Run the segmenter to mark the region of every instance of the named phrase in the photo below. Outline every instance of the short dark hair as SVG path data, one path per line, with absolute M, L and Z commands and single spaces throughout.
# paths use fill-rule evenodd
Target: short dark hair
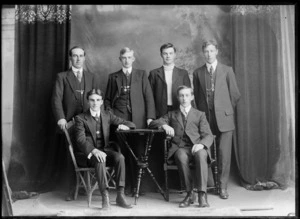
M 126 53 L 129 52 L 130 54 L 130 51 L 133 55 L 134 57 L 134 50 L 129 48 L 130 47 L 125 47 L 121 49 L 120 52 L 120 56 L 121 56 Z
M 89 97 L 94 94 L 96 94 L 102 97 L 103 100 L 104 94 L 100 89 L 93 89 L 87 92 L 87 100 L 89 100 Z
M 164 49 L 171 48 L 175 49 L 174 50 L 175 53 L 176 51 L 176 50 L 175 46 L 171 43 L 165 43 L 167 44 L 163 44 L 160 48 L 160 52 L 162 53 Z
M 202 46 L 202 50 L 204 50 L 207 46 L 211 45 L 215 46 L 216 49 L 218 49 L 218 44 L 216 40 L 214 39 L 209 39 L 211 40 L 207 40 L 203 42 Z
M 184 86 L 186 85 L 182 85 L 178 87 L 177 90 L 177 96 L 179 96 L 179 92 L 184 89 L 190 89 L 191 90 L 191 94 L 194 95 L 194 92 L 192 87 Z
M 76 46 L 72 47 L 69 51 L 69 56 L 71 57 L 72 56 L 72 52 L 73 50 L 78 48 L 83 50 L 84 54 L 85 57 L 85 51 L 82 47 Z

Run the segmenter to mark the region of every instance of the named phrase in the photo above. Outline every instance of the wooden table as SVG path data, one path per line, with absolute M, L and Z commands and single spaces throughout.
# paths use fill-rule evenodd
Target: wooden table
M 138 168 L 137 185 L 135 195 L 135 204 L 136 204 L 139 197 L 139 191 L 143 173 L 145 170 L 151 177 L 151 178 L 160 192 L 162 196 L 166 199 L 164 191 L 162 190 L 151 170 L 149 169 L 148 158 L 151 150 L 153 138 L 155 134 L 160 133 L 166 133 L 162 130 L 142 129 L 132 129 L 130 130 L 120 130 L 116 131 L 116 133 L 118 137 L 125 145 L 136 162 Z M 131 146 L 128 144 L 127 137 L 130 137 L 134 135 L 134 134 L 143 135 L 145 136 L 145 143 L 144 152 L 142 156 L 141 157 L 137 157 L 134 153 Z

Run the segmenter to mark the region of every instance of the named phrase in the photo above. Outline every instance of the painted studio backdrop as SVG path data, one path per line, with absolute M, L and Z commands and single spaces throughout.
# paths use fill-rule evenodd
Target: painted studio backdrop
M 258 190 L 274 188 L 285 188 L 290 182 L 295 180 L 295 55 L 294 6 L 245 6 L 214 5 L 182 6 L 164 5 L 160 6 L 112 5 L 73 5 L 71 6 L 52 6 L 52 13 L 44 13 L 50 7 L 26 6 L 18 6 L 16 12 L 16 43 L 15 56 L 16 60 L 14 95 L 13 127 L 10 162 L 8 176 L 12 188 L 16 190 L 23 188 L 30 190 L 48 189 L 59 184 L 64 175 L 65 157 L 63 138 L 54 134 L 55 124 L 51 110 L 50 102 L 53 84 L 58 73 L 68 69 L 68 49 L 76 45 L 82 46 L 86 52 L 86 69 L 98 75 L 100 81 L 101 89 L 105 91 L 109 73 L 120 71 L 119 50 L 127 45 L 134 50 L 136 59 L 133 66 L 148 72 L 163 65 L 159 49 L 162 44 L 172 42 L 178 48 L 176 65 L 187 70 L 190 74 L 204 63 L 201 46 L 204 39 L 215 38 L 219 43 L 219 61 L 233 67 L 241 95 L 236 111 L 236 129 L 234 138 L 233 159 L 236 167 L 235 174 L 245 188 Z M 153 169 L 160 183 L 163 182 L 162 162 L 163 162 L 162 148 L 154 148 L 151 154 Z

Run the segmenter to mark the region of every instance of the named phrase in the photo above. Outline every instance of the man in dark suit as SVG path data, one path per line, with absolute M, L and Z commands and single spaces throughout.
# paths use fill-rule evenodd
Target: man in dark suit
M 93 74 L 83 69 L 83 67 L 85 60 L 85 51 L 81 47 L 75 46 L 69 50 L 69 58 L 73 66 L 68 70 L 64 72 L 58 73 L 53 90 L 52 97 L 52 109 L 54 116 L 56 122 L 60 130 L 66 129 L 66 124 L 75 116 L 81 113 L 89 108 L 86 98 L 86 92 L 97 86 L 96 76 Z M 72 194 L 74 189 L 75 175 L 73 168 L 74 168 L 69 154 L 67 151 L 67 173 L 68 177 L 67 177 L 69 189 L 66 199 L 68 201 L 72 200 L 73 195 Z
M 87 98 L 90 108 L 89 110 L 75 117 L 75 139 L 77 148 L 82 152 L 75 154 L 78 165 L 82 167 L 95 167 L 96 176 L 102 197 L 102 209 L 107 209 L 110 207 L 108 190 L 108 181 L 106 175 L 106 165 L 113 165 L 116 173 L 117 195 L 116 201 L 117 205 L 126 208 L 131 208 L 131 205 L 126 202 L 124 194 L 125 178 L 125 161 L 123 155 L 119 152 L 115 150 L 109 142 L 110 129 L 110 125 L 117 125 L 119 130 L 128 130 L 136 127 L 133 123 L 120 118 L 105 110 L 100 110 L 101 106 L 103 103 L 103 93 L 98 89 L 93 89 L 87 93 Z
M 152 122 L 149 127 L 152 128 L 161 128 L 165 130 L 167 135 L 172 136 L 171 147 L 169 150 L 168 159 L 174 157 L 176 164 L 178 167 L 180 176 L 184 183 L 187 192 L 186 196 L 182 202 L 180 202 L 179 207 L 187 207 L 192 203 L 193 186 L 192 179 L 193 179 L 189 165 L 192 159 L 195 163 L 195 187 L 198 191 L 199 207 L 209 207 L 207 200 L 207 196 L 206 192 L 207 188 L 208 170 L 208 164 L 211 162 L 210 147 L 213 141 L 213 136 L 206 118 L 205 113 L 197 110 L 191 106 L 191 102 L 193 101 L 194 97 L 192 88 L 183 85 L 178 88 L 177 94 L 180 106 L 177 110 L 171 111 L 167 114 L 159 119 Z
M 240 97 L 240 93 L 238 89 L 234 73 L 231 67 L 224 65 L 217 61 L 218 47 L 217 42 L 214 40 L 205 41 L 202 47 L 205 59 L 206 59 L 206 64 L 194 71 L 193 75 L 193 79 L 196 107 L 200 110 L 206 113 L 211 129 L 217 140 L 219 171 L 220 187 L 221 189 L 219 194 L 222 199 L 227 199 L 229 196 L 227 190 L 227 186 L 230 170 L 233 130 L 235 129 L 234 120 L 234 109 Z
M 106 109 L 113 112 L 117 116 L 129 121 L 131 121 L 140 129 L 146 128 L 149 123 L 155 118 L 155 108 L 153 96 L 146 72 L 143 70 L 134 69 L 132 65 L 135 60 L 134 51 L 127 47 L 121 49 L 119 58 L 122 64 L 122 69 L 109 75 L 105 98 L 105 105 Z M 132 147 L 133 145 L 133 150 L 138 157 L 143 151 L 143 139 L 136 138 L 128 141 Z M 126 160 L 128 166 L 127 167 L 128 171 L 132 171 L 129 174 L 130 183 L 133 191 L 133 184 L 136 178 L 136 170 L 135 170 L 132 158 L 128 156 Z
M 155 103 L 156 111 L 156 118 L 159 118 L 164 115 L 169 111 L 174 109 L 178 109 L 179 103 L 177 98 L 176 89 L 181 85 L 185 85 L 189 87 L 191 86 L 191 84 L 188 73 L 186 70 L 176 67 L 174 63 L 176 56 L 176 49 L 173 44 L 169 43 L 165 43 L 160 48 L 160 54 L 162 58 L 163 62 L 163 66 L 154 70 L 150 71 L 149 77 L 149 81 L 152 88 Z

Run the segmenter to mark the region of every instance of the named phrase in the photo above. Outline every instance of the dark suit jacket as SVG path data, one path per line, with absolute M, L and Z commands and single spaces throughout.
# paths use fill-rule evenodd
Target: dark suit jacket
M 193 144 L 202 144 L 207 147 L 208 157 L 209 157 L 208 161 L 210 164 L 211 158 L 211 154 L 209 149 L 213 142 L 213 136 L 208 123 L 206 119 L 205 113 L 198 110 L 192 107 L 188 115 L 187 119 L 186 128 L 185 130 L 187 135 L 190 139 Z M 178 149 L 184 133 L 184 126 L 181 112 L 178 108 L 178 110 L 168 112 L 165 116 L 151 122 L 149 128 L 161 128 L 162 125 L 167 124 L 173 128 L 175 132 L 175 136 L 172 139 L 172 145 L 169 151 L 168 158 L 170 158 Z
M 147 76 L 146 72 L 142 70 L 132 69 L 131 86 L 130 95 L 132 114 L 132 122 L 135 124 L 137 128 L 147 128 L 146 119 L 155 119 L 155 108 L 153 96 L 152 92 Z M 124 74 L 122 70 L 118 71 L 109 75 L 108 83 L 107 85 L 105 99 L 105 106 L 107 110 L 114 112 L 115 107 L 114 103 L 119 96 L 121 92 L 122 80 L 122 74 Z
M 228 66 L 222 64 L 218 62 L 215 72 L 216 76 L 215 86 L 214 101 L 214 106 L 217 123 L 219 130 L 222 132 L 230 131 L 235 129 L 234 120 L 234 109 L 240 97 L 240 93 L 238 89 L 234 73 L 232 68 Z M 201 111 L 205 112 L 208 117 L 208 108 L 206 96 L 205 75 L 206 69 L 206 65 L 203 66 L 195 70 L 193 74 L 193 79 L 195 99 L 196 107 Z
M 76 105 L 79 100 L 75 93 L 75 85 L 76 84 L 72 83 L 71 77 L 73 73 L 71 68 L 70 70 L 64 72 L 58 73 L 55 84 L 53 89 L 52 98 L 52 108 L 56 122 L 60 119 L 65 119 L 69 122 L 76 114 Z M 88 105 L 86 97 L 86 93 L 92 89 L 97 87 L 97 80 L 95 75 L 84 70 L 83 73 L 85 84 L 84 83 L 85 89 L 83 101 L 83 111 L 89 109 L 89 105 Z
M 87 110 L 87 111 L 83 113 L 76 116 L 75 119 L 75 140 L 77 148 L 87 156 L 88 156 L 91 151 L 95 148 L 96 148 L 96 128 L 94 124 L 93 126 L 93 118 L 91 115 L 89 110 Z M 110 112 L 109 111 L 101 110 L 100 117 L 101 115 L 102 125 L 102 130 L 104 139 L 104 143 L 105 147 L 109 146 L 110 127 L 111 123 L 112 125 L 116 125 L 123 124 L 131 128 L 135 128 L 135 124 L 131 123 L 133 122 L 126 121 L 114 115 Z
M 165 78 L 164 68 L 162 67 L 150 71 L 149 78 L 150 84 L 152 88 L 155 103 L 156 109 L 156 117 L 159 118 L 167 113 L 167 86 Z M 173 71 L 172 82 L 172 96 L 173 106 L 175 110 L 179 107 L 179 103 L 177 97 L 177 93 L 176 93 L 178 86 L 183 85 L 187 85 L 185 86 L 191 87 L 191 82 L 189 78 L 188 72 L 186 70 L 175 67 L 174 67 Z

